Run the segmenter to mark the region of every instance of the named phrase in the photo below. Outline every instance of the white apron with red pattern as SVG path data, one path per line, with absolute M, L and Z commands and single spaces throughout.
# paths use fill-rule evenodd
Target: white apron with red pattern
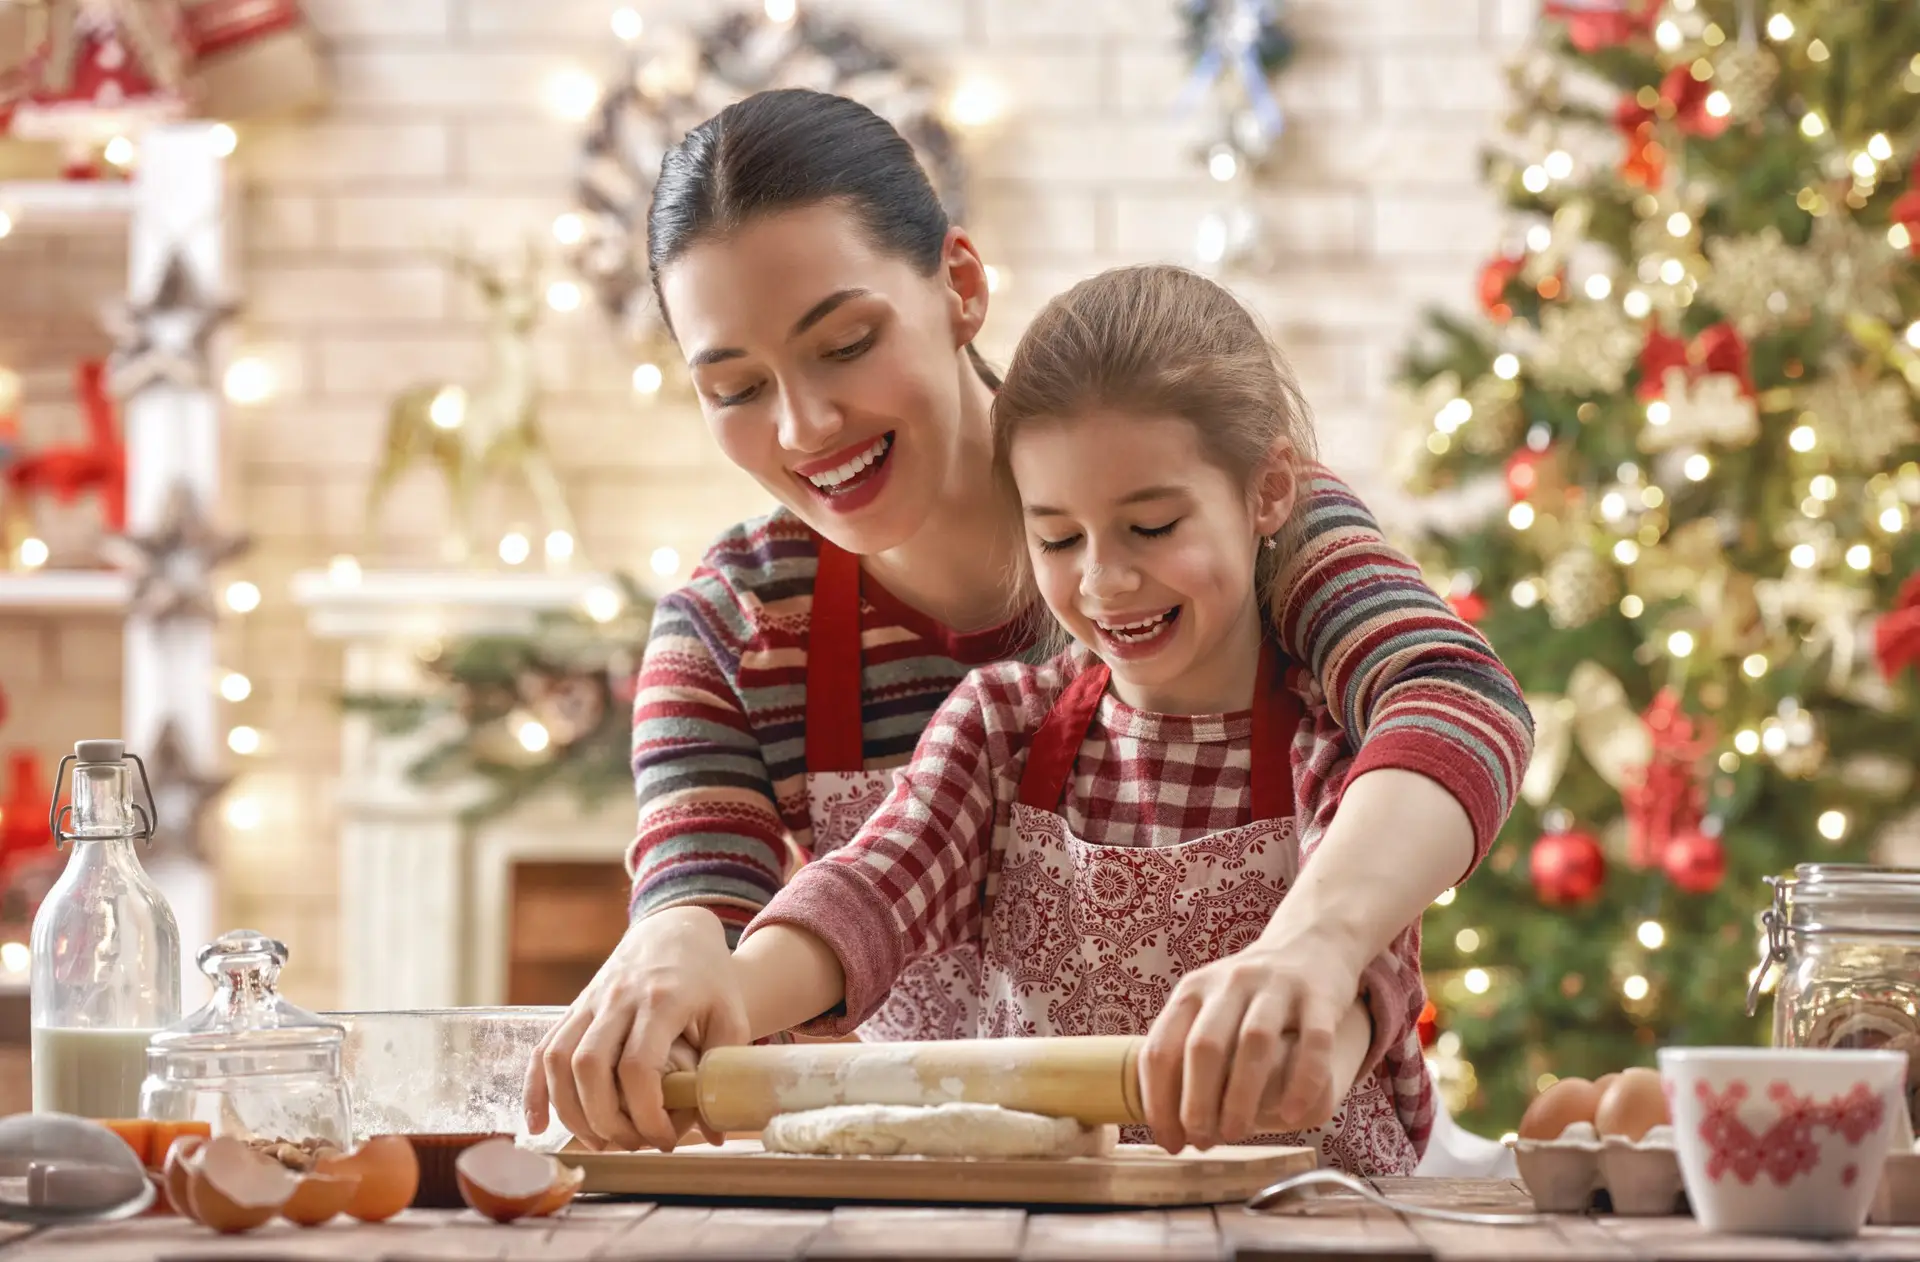
M 812 842 L 809 859 L 818 859 L 850 842 L 891 791 L 895 772 L 864 770 L 862 705 L 860 568 L 857 557 L 821 538 L 808 645 L 806 692 L 806 786 Z M 902 973 L 880 1008 L 855 1031 L 861 1041 L 921 1041 L 973 1037 L 978 1024 L 979 950 L 970 943 L 916 962 Z
M 1184 973 L 1238 952 L 1260 935 L 1298 872 L 1298 852 L 1289 746 L 1303 714 L 1300 702 L 1277 679 L 1271 653 L 1262 660 L 1252 719 L 1253 823 L 1169 847 L 1095 845 L 1074 835 L 1058 810 L 1106 687 L 1110 671 L 1096 663 L 1071 681 L 1035 737 L 1009 825 L 998 831 L 985 917 L 982 1037 L 1145 1035 Z M 1328 1124 L 1310 1132 L 1260 1136 L 1246 1142 L 1315 1146 L 1323 1163 L 1359 1175 L 1411 1174 L 1418 1158 L 1379 1072 L 1354 1087 Z M 1152 1142 L 1145 1128 L 1126 1128 L 1124 1141 Z

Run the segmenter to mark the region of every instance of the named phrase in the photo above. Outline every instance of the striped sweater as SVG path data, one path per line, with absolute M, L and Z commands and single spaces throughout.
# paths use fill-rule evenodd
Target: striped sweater
M 706 905 L 737 935 L 811 853 L 803 755 L 806 648 L 817 555 L 815 537 L 799 518 L 782 509 L 728 531 L 710 550 L 687 585 L 662 598 L 636 686 L 632 752 L 640 820 L 628 856 L 634 916 L 685 905 Z M 1411 562 L 1388 545 L 1368 509 L 1339 478 L 1317 466 L 1310 470 L 1299 507 L 1302 544 L 1282 577 L 1275 615 L 1280 643 L 1290 657 L 1308 666 L 1330 716 L 1362 765 L 1390 764 L 1422 772 L 1450 790 L 1471 818 L 1478 853 L 1484 853 L 1511 808 L 1531 751 L 1532 719 L 1515 682 L 1477 631 L 1453 614 Z M 1033 645 L 1008 628 L 959 635 L 899 601 L 869 578 L 862 585 L 862 709 L 865 765 L 871 771 L 904 765 L 941 704 L 972 667 L 1015 658 L 1039 661 Z

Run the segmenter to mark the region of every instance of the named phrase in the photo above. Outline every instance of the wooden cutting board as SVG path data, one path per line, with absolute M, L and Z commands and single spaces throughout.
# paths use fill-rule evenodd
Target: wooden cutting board
M 1317 1166 L 1317 1151 L 1302 1147 L 1223 1146 L 1204 1153 L 1190 1149 L 1174 1156 L 1153 1145 L 1122 1145 L 1109 1157 L 1057 1159 L 968 1159 L 909 1157 L 806 1156 L 765 1152 L 758 1140 L 731 1139 L 721 1147 L 697 1143 L 667 1155 L 657 1152 L 595 1153 L 573 1150 L 558 1153 L 559 1161 L 585 1169 L 584 1192 L 687 1197 L 1035 1205 L 1177 1206 L 1239 1202 L 1275 1182 Z

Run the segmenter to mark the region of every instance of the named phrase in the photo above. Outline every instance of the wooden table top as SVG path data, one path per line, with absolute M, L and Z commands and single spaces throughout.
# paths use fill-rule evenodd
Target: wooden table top
M 182 1262 L 436 1262 L 455 1259 L 492 1259 L 501 1262 L 621 1262 L 650 1260 L 855 1262 L 872 1258 L 920 1262 L 1161 1262 L 1280 1262 L 1330 1258 L 1432 1262 L 1442 1259 L 1540 1259 L 1544 1262 L 1732 1262 L 1920 1258 L 1920 1228 L 1869 1228 L 1857 1239 L 1827 1243 L 1706 1235 L 1691 1218 L 1563 1217 L 1543 1226 L 1485 1227 L 1436 1223 L 1376 1208 L 1348 1193 L 1331 1192 L 1257 1216 L 1237 1206 L 1163 1211 L 1077 1212 L 947 1207 L 666 1205 L 584 1198 L 563 1218 L 499 1226 L 466 1211 L 408 1211 L 388 1223 L 371 1226 L 342 1221 L 307 1230 L 279 1222 L 245 1236 L 221 1237 L 177 1218 L 154 1218 L 29 1234 L 15 1228 L 0 1238 L 0 1262 L 144 1262 L 151 1258 Z M 1500 1180 L 1379 1179 L 1378 1190 L 1410 1203 L 1512 1213 L 1532 1210 L 1519 1184 Z

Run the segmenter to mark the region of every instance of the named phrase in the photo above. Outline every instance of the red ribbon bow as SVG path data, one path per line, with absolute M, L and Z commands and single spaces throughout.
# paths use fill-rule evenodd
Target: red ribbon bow
M 1699 829 L 1705 805 L 1705 792 L 1696 766 L 1713 744 L 1706 735 L 1698 732 L 1673 689 L 1663 688 L 1642 716 L 1652 743 L 1652 755 L 1646 767 L 1622 789 L 1622 803 L 1628 826 L 1629 862 L 1641 869 L 1660 864 L 1667 846 L 1674 838 Z
M 1671 367 L 1685 370 L 1690 381 L 1708 375 L 1722 373 L 1734 376 L 1739 381 L 1742 394 L 1749 398 L 1755 396 L 1748 365 L 1748 351 L 1743 339 L 1730 324 L 1722 322 L 1705 329 L 1690 342 L 1651 326 L 1639 361 L 1640 377 L 1636 393 L 1642 401 L 1663 398 L 1665 391 L 1665 375 Z
M 1614 125 L 1627 141 L 1627 153 L 1621 164 L 1620 173 L 1623 180 L 1638 187 L 1649 189 L 1657 188 L 1663 182 L 1666 152 L 1655 138 L 1656 115 L 1652 109 L 1639 104 L 1632 95 L 1621 99 L 1614 112 Z
M 1693 76 L 1690 64 L 1682 64 L 1669 71 L 1659 88 L 1662 101 L 1672 108 L 1674 121 L 1681 132 L 1706 138 L 1717 137 L 1726 131 L 1731 121 L 1728 115 L 1715 115 L 1708 110 L 1707 103 L 1715 89 L 1710 81 L 1702 81 Z
M 117 532 L 125 528 L 126 454 L 115 424 L 115 409 L 104 385 L 104 365 L 95 359 L 81 363 L 76 370 L 78 392 L 89 434 L 88 443 L 46 448 L 18 457 L 4 472 L 8 491 L 23 498 L 32 493 L 50 494 L 63 503 L 72 502 L 82 491 L 93 490 L 98 494 L 104 522 L 109 530 Z
M 1564 22 L 1571 43 L 1580 52 L 1589 53 L 1628 42 L 1636 37 L 1650 36 L 1656 23 L 1659 6 L 1656 0 L 1548 0 L 1543 7 L 1543 16 Z
M 1920 666 L 1920 574 L 1914 574 L 1907 579 L 1900 590 L 1893 609 L 1875 620 L 1873 635 L 1875 657 L 1884 678 L 1890 681 L 1905 667 Z

